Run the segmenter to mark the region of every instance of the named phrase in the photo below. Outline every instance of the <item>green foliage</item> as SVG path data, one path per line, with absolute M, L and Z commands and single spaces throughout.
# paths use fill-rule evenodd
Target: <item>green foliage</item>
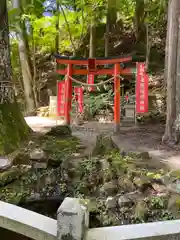
M 17 22 L 24 20 L 28 21 L 32 29 L 35 40 L 37 46 L 40 51 L 53 51 L 54 49 L 55 36 L 58 32 L 60 39 L 60 47 L 59 45 L 61 51 L 68 51 L 72 50 L 72 44 L 70 40 L 70 34 L 76 47 L 77 49 L 88 32 L 88 28 L 93 18 L 97 26 L 102 22 L 105 22 L 105 19 L 107 11 L 107 1 L 103 0 L 95 1 L 97 0 L 64 0 L 60 1 L 60 6 L 63 10 L 58 12 L 54 8 L 52 11 L 53 17 L 46 17 L 42 16 L 45 9 L 43 5 L 43 1 L 39 0 L 35 0 L 31 3 L 27 4 L 23 3 L 23 10 L 9 8 L 9 18 L 11 30 L 18 31 L 17 26 Z M 164 14 L 167 8 L 167 1 L 163 0 L 160 1 L 156 0 L 155 1 L 149 2 L 146 5 L 145 11 L 148 12 L 148 16 L 147 20 L 151 27 L 158 29 L 159 25 L 161 25 L 164 20 Z M 117 11 L 118 20 L 122 20 L 124 26 L 129 26 L 133 27 L 134 17 L 136 2 L 135 0 L 121 0 L 116 2 L 116 6 L 110 6 Z M 59 30 L 56 29 L 57 15 L 59 19 Z M 30 36 L 30 41 L 32 40 L 32 36 Z
M 85 105 L 88 107 L 90 116 L 94 116 L 94 115 L 99 112 L 98 111 L 102 109 L 106 109 L 109 105 L 111 105 L 112 100 L 113 96 L 113 91 L 112 90 L 108 91 L 108 93 L 104 93 L 96 95 L 88 95 L 86 100 L 85 101 Z

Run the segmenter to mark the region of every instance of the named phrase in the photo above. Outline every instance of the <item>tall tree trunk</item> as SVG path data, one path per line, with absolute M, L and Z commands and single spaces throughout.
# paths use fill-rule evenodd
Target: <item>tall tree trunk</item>
M 180 18 L 179 16 L 179 21 L 178 36 L 178 40 L 177 57 L 177 68 L 176 85 L 176 127 L 175 125 L 176 129 L 176 136 L 178 141 L 180 141 Z
M 90 28 L 90 37 L 89 52 L 89 58 L 94 58 L 96 55 L 96 28 L 95 21 L 92 20 L 92 22 Z
M 168 54 L 169 40 L 169 29 L 170 29 L 169 27 L 170 21 L 167 21 L 166 32 L 166 39 L 165 54 L 165 65 L 164 76 L 165 82 L 164 80 L 164 84 L 167 88 L 167 73 L 168 65 L 167 67 L 168 61 Z M 168 11 L 167 15 L 168 14 L 167 16 L 170 16 L 170 7 L 168 7 Z
M 109 49 L 109 44 L 113 29 L 114 25 L 115 26 L 117 19 L 117 15 L 116 0 L 107 0 L 107 10 L 106 21 L 106 25 L 105 42 L 105 57 L 108 57 Z
M 10 56 L 9 35 L 8 17 L 7 10 L 6 0 L 1 0 L 0 5 L 0 155 L 8 153 L 15 149 L 19 145 L 20 141 L 26 138 L 28 134 L 29 129 L 21 113 L 15 100 L 14 91 L 12 84 L 12 72 Z
M 168 45 L 166 54 L 168 55 L 166 59 L 167 63 L 164 65 L 168 68 L 165 70 L 167 77 L 167 104 L 166 121 L 166 125 L 165 132 L 163 138 L 163 142 L 171 145 L 177 142 L 177 139 L 176 134 L 174 130 L 175 130 L 176 111 L 176 86 L 177 64 L 177 60 L 178 38 L 178 20 L 180 13 L 180 1 L 178 0 L 169 0 L 168 21 L 168 42 L 167 40 Z
M 110 36 L 109 32 L 110 26 L 109 28 L 108 17 L 107 15 L 106 29 L 105 38 L 105 57 L 108 57 L 109 53 L 109 41 L 110 37 L 109 34 Z
M 108 6 L 109 23 L 110 31 L 112 31 L 114 26 L 115 26 L 117 19 L 117 0 L 107 0 Z
M 146 40 L 146 34 L 145 17 L 145 5 L 144 0 L 136 0 L 135 14 L 134 18 L 135 26 L 135 31 L 136 41 L 139 42 L 144 42 L 145 44 Z
M 22 76 L 23 77 L 24 91 L 26 103 L 26 112 L 32 112 L 35 110 L 36 106 L 34 93 L 33 88 L 33 80 L 32 69 L 29 63 L 29 56 L 28 51 L 26 47 L 26 41 L 24 37 L 26 33 L 25 34 L 24 29 L 21 29 L 22 32 L 20 33 L 19 38 L 19 54 L 21 66 Z
M 36 106 L 35 95 L 33 87 L 33 68 L 30 55 L 30 50 L 27 35 L 26 29 L 25 22 L 23 19 L 20 24 L 20 31 L 18 35 L 19 39 L 19 53 L 21 68 L 23 80 L 24 87 L 24 91 L 26 106 L 26 112 L 32 112 L 35 110 Z M 20 0 L 13 0 L 13 7 L 16 8 L 21 9 L 22 12 L 22 6 L 20 6 Z
M 56 32 L 55 47 L 56 53 L 60 52 L 59 51 L 59 9 L 60 7 L 59 0 L 56 0 L 56 6 L 57 4 L 56 13 L 57 17 L 56 24 Z

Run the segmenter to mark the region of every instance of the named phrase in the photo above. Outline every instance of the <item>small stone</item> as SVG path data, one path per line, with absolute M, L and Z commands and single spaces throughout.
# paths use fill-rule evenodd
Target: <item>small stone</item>
M 108 159 L 103 158 L 105 159 L 102 159 L 100 160 L 101 164 L 101 168 L 102 170 L 106 170 L 109 169 L 110 165 L 108 161 L 106 160 Z
M 66 182 L 69 178 L 68 174 L 64 172 L 63 177 L 63 178 Z
M 35 160 L 39 161 L 45 159 L 46 157 L 46 156 L 45 152 L 41 149 L 37 149 L 39 148 L 35 149 L 30 153 L 30 158 L 31 160 Z
M 72 153 L 71 156 L 76 157 L 78 157 L 82 154 L 78 153 Z
M 180 185 L 178 180 L 174 183 L 168 184 L 167 186 L 167 190 L 171 193 L 175 193 L 180 194 Z
M 39 200 L 40 198 L 40 193 L 34 192 L 33 191 L 28 199 L 29 200 Z
M 150 159 L 150 157 L 149 152 L 142 152 L 138 154 L 137 157 L 144 159 Z
M 16 151 L 18 152 L 14 151 L 16 152 L 12 153 L 12 155 L 10 155 L 10 156 L 12 160 L 14 165 L 20 165 L 18 164 L 22 165 L 20 164 L 29 165 L 31 164 L 30 161 L 30 157 L 28 153 L 24 152 L 20 152 Z
M 152 186 L 154 190 L 160 193 L 166 192 L 167 190 L 166 186 L 156 183 L 152 183 Z
M 82 144 L 78 144 L 77 146 L 76 144 L 76 148 L 80 150 L 80 149 L 84 150 L 82 149 L 86 149 L 86 146 Z
M 121 195 L 117 195 L 118 201 L 118 203 L 119 207 L 123 207 L 135 202 L 136 202 L 142 199 L 143 197 L 141 193 L 137 191 L 132 192 L 128 193 L 127 193 L 123 195 L 119 196 Z
M 143 201 L 139 201 L 139 203 L 138 201 L 135 207 L 135 217 L 141 220 L 144 220 L 145 215 L 147 214 L 148 210 L 147 204 Z
M 54 136 L 60 137 L 64 136 L 62 137 L 67 136 L 71 136 L 72 134 L 72 133 L 71 129 L 69 125 L 65 124 L 66 125 L 61 125 L 50 128 L 52 129 L 45 135 Z
M 34 143 L 33 141 L 29 141 L 28 146 L 32 146 Z
M 109 209 L 116 208 L 117 204 L 117 200 L 116 197 L 108 197 L 106 201 L 106 207 Z
M 149 182 L 149 178 L 145 176 L 142 176 L 138 177 L 134 177 L 133 181 L 135 185 L 139 188 L 144 184 L 150 183 Z
M 118 179 L 118 183 L 120 187 L 120 189 L 123 189 L 125 191 L 131 192 L 135 190 L 135 186 L 131 180 L 127 178 L 123 177 L 122 177 Z
M 11 162 L 8 158 L 4 157 L 0 157 L 0 172 L 4 171 L 10 168 L 11 166 Z
M 34 162 L 33 165 L 34 168 L 37 169 L 46 169 L 47 167 L 47 162 Z
M 112 182 L 108 182 L 103 185 L 100 190 L 101 192 L 102 193 L 103 193 L 107 196 L 111 196 L 116 194 L 117 192 L 117 185 L 115 181 L 110 181 Z
M 123 148 L 120 152 L 120 155 L 123 157 L 125 157 L 127 154 L 124 150 Z
M 177 216 L 175 217 L 180 218 L 180 212 L 179 214 L 180 204 L 180 196 L 178 194 L 174 194 L 169 198 L 168 205 L 168 210 L 172 212 L 174 216 Z
M 121 195 L 118 199 L 118 203 L 119 207 L 123 207 L 127 205 L 132 202 L 127 196 L 123 195 L 122 197 Z

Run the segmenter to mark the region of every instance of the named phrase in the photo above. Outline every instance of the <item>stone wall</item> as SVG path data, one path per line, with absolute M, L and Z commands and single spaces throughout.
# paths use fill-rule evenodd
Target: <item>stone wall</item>
M 162 222 L 158 222 L 143 224 L 138 224 L 121 226 L 100 228 L 88 229 L 88 216 L 89 218 L 88 209 L 88 203 L 84 199 L 83 201 L 76 199 L 70 198 L 66 198 L 63 203 L 60 207 L 58 211 L 57 226 L 58 224 L 58 232 L 57 236 L 58 240 L 119 240 L 135 240 L 133 239 L 141 240 L 139 239 L 146 240 L 144 239 L 151 240 L 180 240 L 180 220 L 166 221 Z
M 84 200 L 72 198 L 67 197 L 63 202 L 59 208 L 57 214 L 57 221 L 27 210 L 4 202 L 0 202 L 0 227 L 19 233 L 31 239 L 39 240 L 43 239 L 50 240 L 54 239 L 63 240 L 136 240 L 180 240 L 180 220 L 176 220 L 143 224 L 126 225 L 122 226 L 98 228 L 89 229 L 89 216 L 88 207 L 89 203 L 88 200 Z

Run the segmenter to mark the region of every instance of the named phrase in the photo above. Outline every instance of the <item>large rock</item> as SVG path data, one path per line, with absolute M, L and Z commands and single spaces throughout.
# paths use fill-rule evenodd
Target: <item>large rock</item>
M 29 172 L 30 166 L 12 166 L 11 168 L 5 171 L 0 173 L 0 187 L 3 186 L 4 186 L 16 180 L 21 176 L 27 172 L 28 170 Z
M 46 134 L 46 135 L 59 137 L 70 136 L 72 135 L 72 133 L 71 129 L 69 125 L 61 125 L 53 127 L 52 127 L 50 131 L 47 133 Z
M 119 207 L 123 207 L 133 203 L 137 202 L 143 198 L 143 197 L 140 192 L 136 191 L 128 193 L 127 193 L 123 195 L 118 195 L 116 196 L 117 198 L 118 203 Z
M 99 134 L 96 139 L 96 144 L 94 149 L 93 150 L 92 154 L 94 155 L 101 154 L 110 150 L 117 149 L 119 149 L 115 143 L 112 139 L 112 137 L 108 135 L 104 134 Z
M 28 153 L 24 151 L 17 150 L 15 151 L 8 155 L 8 156 L 11 160 L 14 166 L 15 165 L 30 165 L 30 157 Z

